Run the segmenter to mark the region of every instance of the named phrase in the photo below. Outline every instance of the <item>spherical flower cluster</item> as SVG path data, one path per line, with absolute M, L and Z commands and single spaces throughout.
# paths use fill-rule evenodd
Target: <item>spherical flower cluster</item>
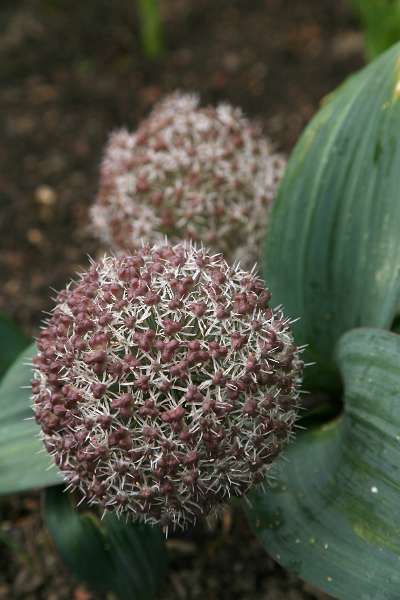
M 35 417 L 42 430 L 44 443 L 72 488 L 78 488 L 89 502 L 152 523 L 184 527 L 232 496 L 242 496 L 254 485 L 262 481 L 270 465 L 290 436 L 296 416 L 302 364 L 291 334 L 289 321 L 280 311 L 269 308 L 270 294 L 260 279 L 236 266 L 229 266 L 221 255 L 212 255 L 188 242 L 177 245 L 144 246 L 131 256 L 104 257 L 58 296 L 56 307 L 37 341 L 38 353 L 34 361 L 33 397 Z
M 176 94 L 160 102 L 133 135 L 124 130 L 112 134 L 102 163 L 99 193 L 91 212 L 94 231 L 114 251 L 136 249 L 142 240 L 151 243 L 162 241 L 165 235 L 173 242 L 189 239 L 203 242 L 207 247 L 224 254 L 229 263 L 239 259 L 242 265 L 251 266 L 257 261 L 260 244 L 265 233 L 268 213 L 286 164 L 282 156 L 273 152 L 271 145 L 261 134 L 258 128 L 244 117 L 240 109 L 224 104 L 214 107 L 200 108 L 197 96 Z

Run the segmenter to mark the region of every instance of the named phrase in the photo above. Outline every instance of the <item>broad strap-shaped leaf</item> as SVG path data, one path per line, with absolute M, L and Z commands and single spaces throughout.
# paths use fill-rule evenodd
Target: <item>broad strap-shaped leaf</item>
M 159 589 L 166 571 L 167 561 L 165 541 L 161 530 L 156 527 L 129 522 L 109 512 L 102 520 L 90 509 L 79 510 L 73 507 L 72 496 L 58 486 L 45 491 L 44 512 L 45 522 L 63 559 L 75 577 L 99 592 L 112 592 L 122 599 L 147 600 L 153 599 Z
M 0 312 L 0 378 L 3 376 L 11 364 L 29 343 L 29 340 L 10 319 Z
M 362 326 L 390 329 L 396 314 L 400 309 L 400 43 L 391 49 L 341 86 L 326 102 L 304 132 L 291 157 L 275 204 L 272 211 L 265 252 L 265 277 L 272 292 L 274 302 L 283 304 L 287 313 L 294 317 L 300 317 L 294 328 L 298 344 L 308 344 L 308 357 L 318 364 L 308 371 L 308 378 L 314 376 L 314 386 L 326 388 L 339 384 L 333 360 L 333 349 L 340 336 L 347 331 Z
M 389 332 L 370 329 L 359 329 L 346 334 L 339 343 L 338 360 L 343 375 L 346 393 L 344 414 L 334 422 L 299 436 L 286 453 L 286 460 L 280 460 L 273 487 L 267 486 L 265 493 L 258 492 L 251 497 L 253 505 L 248 514 L 256 533 L 269 553 L 284 566 L 306 580 L 338 598 L 348 600 L 394 600 L 399 598 L 400 578 L 400 336 Z
M 29 364 L 35 352 L 35 345 L 31 344 L 19 357 L 6 373 L 0 384 L 0 494 L 7 494 L 21 491 L 36 487 L 41 487 L 60 483 L 62 479 L 45 450 L 39 436 L 39 428 L 33 418 L 33 412 L 31 406 L 31 397 L 30 384 L 32 377 L 32 371 Z

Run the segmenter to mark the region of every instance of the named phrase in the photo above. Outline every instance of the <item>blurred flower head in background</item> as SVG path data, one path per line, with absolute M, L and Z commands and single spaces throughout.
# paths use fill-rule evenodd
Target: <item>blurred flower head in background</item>
M 157 104 L 147 120 L 143 122 L 135 133 L 122 130 L 111 134 L 102 163 L 99 192 L 91 213 L 94 230 L 104 243 L 115 251 L 136 249 L 142 240 L 151 243 L 160 241 L 167 235 L 172 242 L 188 239 L 203 242 L 207 247 L 224 254 L 229 263 L 239 259 L 242 265 L 250 268 L 257 261 L 268 218 L 268 214 L 286 165 L 285 159 L 274 151 L 269 141 L 264 138 L 259 128 L 244 117 L 240 109 L 224 103 L 214 107 L 200 108 L 198 96 L 176 93 Z

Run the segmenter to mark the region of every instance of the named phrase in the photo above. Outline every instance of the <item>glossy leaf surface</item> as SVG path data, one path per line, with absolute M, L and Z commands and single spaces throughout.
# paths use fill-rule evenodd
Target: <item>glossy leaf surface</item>
M 308 358 L 318 363 L 306 373 L 313 386 L 326 389 L 338 386 L 339 380 L 332 352 L 339 337 L 348 330 L 362 326 L 390 329 L 396 315 L 400 313 L 400 128 L 400 43 L 350 79 L 329 97 L 304 132 L 293 153 L 272 212 L 265 253 L 265 277 L 276 304 L 282 303 L 287 314 L 300 318 L 294 327 L 299 344 L 308 344 Z
M 0 494 L 7 494 L 21 491 L 36 487 L 41 487 L 58 483 L 62 480 L 55 467 L 51 466 L 51 459 L 44 449 L 39 436 L 39 428 L 32 416 L 30 383 L 32 378 L 32 373 L 29 363 L 35 352 L 35 347 L 33 343 L 23 352 L 19 356 L 15 362 L 7 371 L 0 384 Z
M 288 449 L 285 459 L 278 463 L 275 483 L 266 492 L 254 494 L 252 498 L 253 505 L 248 514 L 256 533 L 270 554 L 284 566 L 306 580 L 338 598 L 348 600 L 394 600 L 399 597 L 400 583 L 400 513 L 399 509 L 400 489 L 400 336 L 385 331 L 370 329 L 359 329 L 348 333 L 340 340 L 338 351 L 338 362 L 343 375 L 346 393 L 344 414 L 334 422 L 303 434 Z
M 101 520 L 91 509 L 78 510 L 72 506 L 72 497 L 59 486 L 45 491 L 44 514 L 47 526 L 63 559 L 75 577 L 86 583 L 92 588 L 101 592 L 112 592 L 123 600 L 127 598 L 134 600 L 149 600 L 155 597 L 166 571 L 167 560 L 164 536 L 159 528 L 126 522 L 123 518 L 119 519 L 115 514 L 109 513 Z

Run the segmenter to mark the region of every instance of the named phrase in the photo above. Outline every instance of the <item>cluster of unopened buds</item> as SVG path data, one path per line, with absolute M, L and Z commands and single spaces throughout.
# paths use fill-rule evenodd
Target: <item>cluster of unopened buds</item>
M 251 268 L 258 259 L 260 245 L 265 232 L 269 211 L 287 163 L 282 156 L 277 154 L 257 126 L 244 117 L 240 109 L 224 104 L 214 107 L 200 108 L 197 96 L 176 93 L 161 101 L 134 134 L 124 129 L 111 135 L 101 167 L 99 194 L 91 212 L 94 231 L 114 251 L 132 250 L 138 248 L 142 239 L 149 243 L 161 242 L 166 234 L 173 243 L 186 239 L 204 243 L 208 247 L 223 254 L 230 263 L 240 259 L 242 266 Z
M 168 527 L 186 526 L 233 496 L 240 496 L 262 481 L 273 461 L 290 437 L 296 414 L 302 365 L 298 348 L 294 345 L 289 321 L 280 310 L 269 308 L 270 294 L 258 277 L 226 262 L 223 258 L 187 242 L 173 246 L 166 243 L 152 247 L 145 245 L 129 256 L 107 257 L 93 263 L 88 271 L 58 295 L 56 307 L 37 340 L 38 353 L 34 361 L 33 397 L 35 416 L 42 429 L 44 443 L 72 488 L 79 489 L 88 502 L 133 518 Z

